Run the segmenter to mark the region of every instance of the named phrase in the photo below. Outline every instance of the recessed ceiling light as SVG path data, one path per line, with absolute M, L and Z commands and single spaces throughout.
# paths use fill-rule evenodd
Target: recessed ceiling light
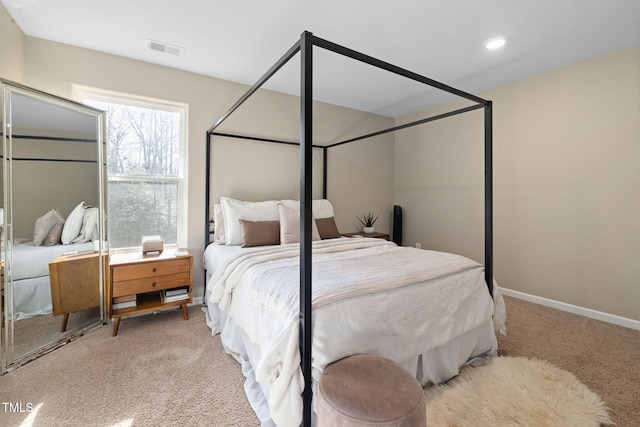
M 504 46 L 506 42 L 506 38 L 498 37 L 500 38 L 495 38 L 491 39 L 485 43 L 485 47 L 490 50 L 495 50 L 500 48 Z

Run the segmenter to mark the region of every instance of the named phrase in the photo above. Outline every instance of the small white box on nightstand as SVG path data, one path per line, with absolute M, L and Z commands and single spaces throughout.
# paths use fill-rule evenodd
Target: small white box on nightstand
M 142 236 L 142 252 L 144 256 L 148 253 L 162 253 L 164 248 L 164 243 L 160 235 L 155 235 L 151 236 Z

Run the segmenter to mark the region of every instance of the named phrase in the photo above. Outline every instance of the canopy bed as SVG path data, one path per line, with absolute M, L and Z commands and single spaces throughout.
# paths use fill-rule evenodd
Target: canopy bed
M 258 417 L 267 424 L 311 426 L 313 421 L 312 401 L 314 381 L 329 363 L 353 354 L 370 352 L 391 358 L 406 367 L 423 384 L 442 382 L 457 374 L 459 367 L 466 363 L 478 363 L 496 354 L 495 329 L 501 327 L 500 319 L 494 320 L 494 310 L 503 311 L 502 302 L 493 280 L 492 235 L 492 107 L 491 102 L 304 32 L 298 42 L 207 131 L 206 206 L 205 299 L 208 322 L 214 333 L 220 333 L 225 347 L 242 365 L 247 382 L 244 387 Z M 358 239 L 336 236 L 335 226 L 324 227 L 333 220 L 333 208 L 327 197 L 327 151 L 334 147 L 471 111 L 484 108 L 484 141 L 485 261 L 483 266 L 460 255 L 402 247 L 380 239 L 364 238 Z M 315 46 L 472 101 L 472 106 L 324 146 L 312 144 L 312 124 L 313 50 Z M 269 200 L 249 203 L 222 196 L 219 203 L 210 201 L 211 147 L 214 137 L 237 138 L 273 143 L 298 145 L 300 152 L 300 202 L 288 200 Z M 218 127 L 287 62 L 299 52 L 301 63 L 300 143 L 217 131 Z M 322 200 L 312 200 L 312 152 L 321 148 L 323 155 Z M 262 230 L 259 239 L 250 231 L 256 227 L 267 227 L 267 223 L 279 223 L 279 232 Z M 214 240 L 210 233 L 210 212 L 214 212 Z M 288 238 L 292 227 L 297 229 L 293 239 Z

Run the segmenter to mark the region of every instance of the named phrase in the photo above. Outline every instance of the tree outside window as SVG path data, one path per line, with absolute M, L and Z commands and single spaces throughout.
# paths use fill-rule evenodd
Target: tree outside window
M 110 248 L 140 247 L 142 235 L 161 235 L 166 245 L 186 246 L 186 232 L 185 167 L 185 140 L 186 106 L 108 95 L 82 92 L 85 103 L 107 112 L 107 162 L 108 236 Z

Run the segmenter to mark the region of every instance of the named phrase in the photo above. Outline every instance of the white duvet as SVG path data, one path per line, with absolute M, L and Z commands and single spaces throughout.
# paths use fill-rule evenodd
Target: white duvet
M 316 381 L 326 365 L 347 356 L 360 353 L 379 354 L 402 363 L 476 328 L 491 318 L 494 307 L 484 279 L 484 266 L 459 255 L 397 246 L 384 240 L 363 238 L 326 240 L 313 243 L 312 293 L 313 319 L 313 376 Z M 210 301 L 226 311 L 261 350 L 260 362 L 254 367 L 257 381 L 270 383 L 268 400 L 272 419 L 279 426 L 297 426 L 301 423 L 303 379 L 299 366 L 300 358 L 298 343 L 299 326 L 299 244 L 246 249 L 230 257 L 220 264 L 209 281 Z

